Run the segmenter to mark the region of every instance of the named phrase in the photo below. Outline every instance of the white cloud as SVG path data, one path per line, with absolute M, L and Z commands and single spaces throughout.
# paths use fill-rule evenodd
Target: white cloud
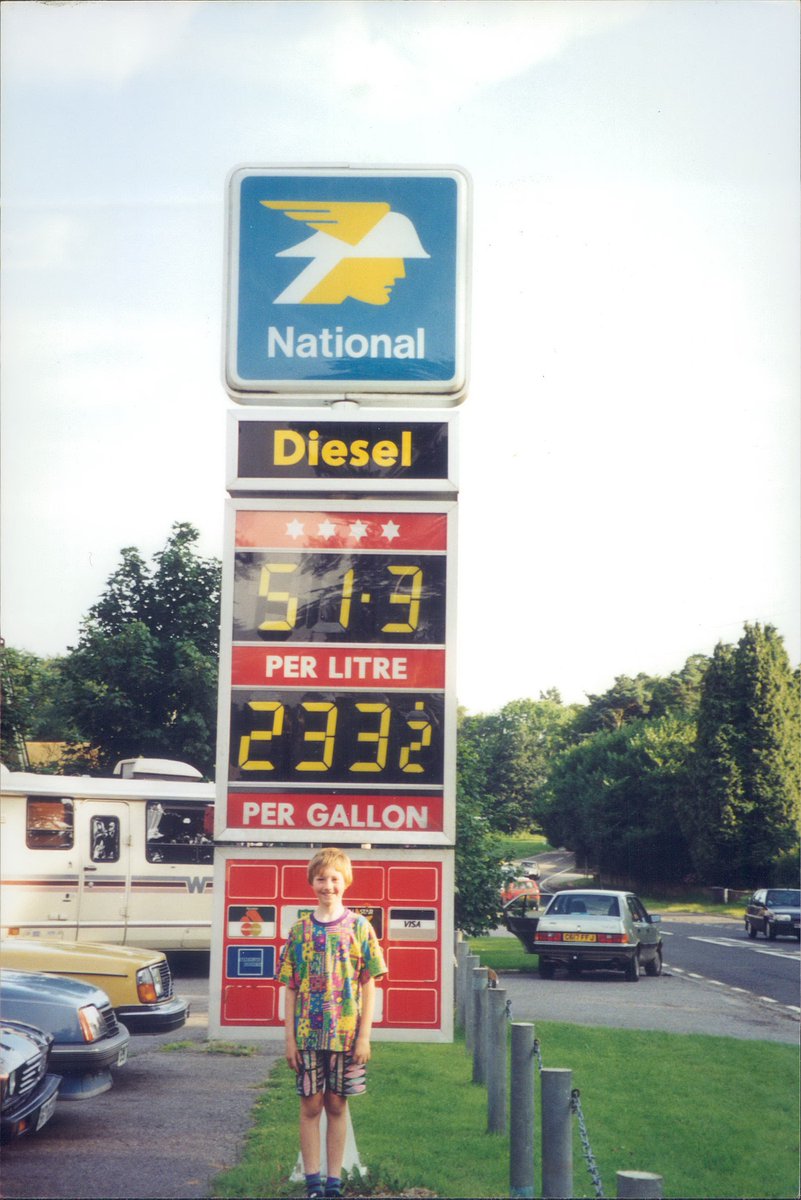
M 59 85 L 66 83 L 122 85 L 133 77 L 180 52 L 180 45 L 195 14 L 203 5 L 189 0 L 179 3 L 120 0 L 55 4 L 20 2 L 3 3 L 3 68 L 6 84 Z
M 86 243 L 86 222 L 66 213 L 45 212 L 35 214 L 27 222 L 15 221 L 6 217 L 3 234 L 3 252 L 4 272 L 17 271 L 22 272 L 56 270 L 72 264 L 84 250 Z
M 120 86 L 169 60 L 173 83 L 190 71 L 235 86 L 256 85 L 278 95 L 284 88 L 294 91 L 302 105 L 324 104 L 330 94 L 378 117 L 403 123 L 418 115 L 456 109 L 486 88 L 512 78 L 564 52 L 575 41 L 638 17 L 643 1 L 553 0 L 415 0 L 358 0 L 349 3 L 287 0 L 239 3 L 110 0 L 59 5 L 9 2 L 4 4 L 5 68 L 8 84 Z M 222 20 L 226 36 L 218 36 Z
M 414 114 L 456 108 L 486 88 L 521 75 L 535 65 L 557 57 L 576 40 L 637 17 L 641 4 L 599 4 L 593 0 L 573 2 L 493 2 L 485 3 L 358 4 L 349 6 L 352 16 L 348 23 L 337 22 L 332 38 L 326 37 L 325 51 L 335 85 L 385 117 L 409 118 L 411 102 Z

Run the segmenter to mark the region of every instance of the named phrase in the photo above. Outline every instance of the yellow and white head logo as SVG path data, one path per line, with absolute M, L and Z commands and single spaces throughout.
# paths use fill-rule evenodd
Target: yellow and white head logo
M 375 306 L 389 303 L 391 290 L 396 280 L 405 277 L 404 258 L 429 258 L 410 219 L 402 214 L 391 211 L 389 204 L 382 202 L 303 202 L 262 200 L 261 204 L 268 208 L 280 211 L 293 220 L 303 222 L 316 231 L 312 236 L 295 245 L 277 253 L 276 257 L 294 257 L 312 260 L 275 299 L 275 304 L 340 304 L 349 297 Z

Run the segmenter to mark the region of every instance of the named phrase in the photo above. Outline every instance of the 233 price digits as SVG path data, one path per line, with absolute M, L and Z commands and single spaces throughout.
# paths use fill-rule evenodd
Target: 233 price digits
M 258 778 L 278 781 L 323 779 L 327 782 L 380 782 L 433 782 L 441 780 L 441 698 L 436 696 L 418 697 L 365 694 L 299 696 L 271 693 L 269 698 L 241 698 L 235 707 L 232 735 L 232 763 L 241 779 Z

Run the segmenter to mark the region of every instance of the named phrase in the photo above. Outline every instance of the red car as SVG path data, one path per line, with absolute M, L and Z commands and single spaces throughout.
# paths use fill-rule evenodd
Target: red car
M 511 900 L 522 895 L 529 896 L 538 906 L 540 898 L 540 889 L 537 881 L 527 877 L 517 877 L 504 884 L 501 893 L 502 904 L 506 904 Z

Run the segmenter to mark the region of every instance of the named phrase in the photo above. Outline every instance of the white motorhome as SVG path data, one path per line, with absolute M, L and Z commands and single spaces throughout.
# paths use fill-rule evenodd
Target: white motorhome
M 166 950 L 210 948 L 214 788 L 191 766 L 166 760 L 137 759 L 118 762 L 113 778 L 44 775 L 0 769 L 0 935 L 108 942 Z

